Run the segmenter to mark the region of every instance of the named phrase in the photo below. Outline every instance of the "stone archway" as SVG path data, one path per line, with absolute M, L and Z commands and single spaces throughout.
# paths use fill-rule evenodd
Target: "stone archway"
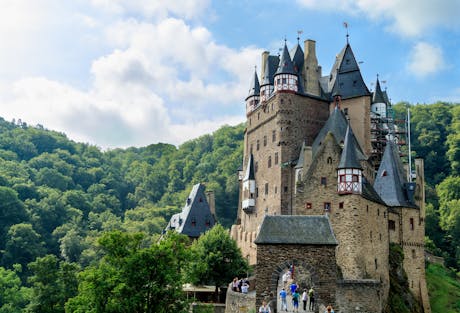
M 272 305 L 272 307 L 277 309 L 277 313 L 281 311 L 281 302 L 279 296 L 281 288 L 285 287 L 288 294 L 287 303 L 288 311 L 293 310 L 289 287 L 292 282 L 295 282 L 299 287 L 299 293 L 301 296 L 304 289 L 308 291 L 311 286 L 315 288 L 319 281 L 319 277 L 314 268 L 310 263 L 304 260 L 299 260 L 296 259 L 285 261 L 277 266 L 272 273 L 272 282 L 274 282 L 276 277 L 276 285 L 271 284 L 271 289 L 270 293 L 274 296 L 269 300 Z M 282 278 L 284 274 L 288 271 L 292 273 L 286 285 L 284 285 Z M 299 307 L 302 312 L 303 303 L 299 300 Z M 321 299 L 317 297 L 316 300 L 317 303 L 322 303 Z M 309 312 L 307 305 L 307 312 Z

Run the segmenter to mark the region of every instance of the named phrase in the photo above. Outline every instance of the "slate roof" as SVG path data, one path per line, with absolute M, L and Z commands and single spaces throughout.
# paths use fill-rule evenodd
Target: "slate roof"
M 410 201 L 407 196 L 405 188 L 407 181 L 406 177 L 396 144 L 391 141 L 388 141 L 386 146 L 378 172 L 373 186 L 375 190 L 386 204 L 393 207 L 416 207 L 415 203 Z
M 253 156 L 254 155 L 250 154 L 247 167 L 245 173 L 244 177 L 243 178 L 244 181 L 249 180 L 253 180 L 255 179 L 254 168 Z
M 294 66 L 289 53 L 287 47 L 286 43 L 285 43 L 279 64 L 276 72 L 275 75 L 280 74 L 296 74 L 295 69 L 294 71 Z
M 171 218 L 165 230 L 175 230 L 179 233 L 186 235 L 193 238 L 197 238 L 206 231 L 214 226 L 216 222 L 215 218 L 212 214 L 204 192 L 205 187 L 201 184 L 197 184 L 193 186 L 185 205 L 180 213 L 174 214 Z
M 296 169 L 301 168 L 303 168 L 304 160 L 305 146 L 305 142 L 303 142 L 302 145 L 297 163 L 295 167 Z
M 377 78 L 375 91 L 373 92 L 372 103 L 386 103 L 385 97 L 382 90 L 381 89 L 379 79 Z
M 344 113 L 336 107 L 329 117 L 325 124 L 318 134 L 313 143 L 312 146 L 313 157 L 317 153 L 319 146 L 323 143 L 327 133 L 331 132 L 339 145 L 343 142 L 344 144 L 346 131 L 348 126 L 348 122 L 346 118 Z M 363 160 L 367 159 L 359 145 L 354 135 L 353 137 L 354 145 L 356 149 L 356 156 L 359 160 Z
M 327 216 L 300 216 L 284 215 L 270 216 L 268 215 L 264 217 L 258 236 L 255 241 L 256 244 L 293 244 L 316 245 L 336 245 L 338 244 Z
M 352 169 L 363 169 L 357 157 L 357 153 L 355 152 L 359 149 L 355 146 L 357 142 L 351 128 L 349 124 L 348 125 L 345 137 L 343 150 L 342 151 L 341 158 L 337 169 L 343 169 L 347 168 Z
M 259 96 L 260 94 L 260 86 L 258 76 L 256 71 L 255 70 L 254 74 L 250 87 L 248 95 L 246 99 L 252 96 Z
M 386 205 L 386 204 L 381 198 L 378 193 L 377 193 L 373 187 L 365 177 L 363 175 L 362 184 L 362 197 L 374 202 Z
M 290 55 L 294 66 L 294 70 L 298 73 L 300 74 L 302 71 L 303 66 L 304 62 L 304 54 L 299 44 L 297 44 L 291 51 Z
M 267 61 L 265 65 L 264 73 L 264 77 L 260 78 L 262 79 L 261 85 L 274 85 L 274 74 L 275 74 L 278 67 L 279 62 L 279 58 L 280 57 L 276 56 L 269 55 Z
M 350 45 L 347 43 L 337 57 L 329 77 L 328 87 L 328 91 L 331 95 L 340 94 L 343 99 L 366 95 L 369 95 L 370 93 L 363 79 L 357 62 Z

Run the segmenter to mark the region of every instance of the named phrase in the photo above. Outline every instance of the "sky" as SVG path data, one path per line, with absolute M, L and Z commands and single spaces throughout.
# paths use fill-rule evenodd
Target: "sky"
M 91 144 L 106 149 L 144 146 L 161 142 L 179 145 L 186 141 L 214 131 L 224 125 L 235 125 L 245 121 L 245 100 L 255 65 L 260 74 L 261 53 L 265 50 L 276 56 L 286 40 L 290 49 L 296 44 L 299 30 L 301 46 L 305 39 L 315 39 L 318 59 L 325 76 L 329 73 L 336 56 L 346 43 L 344 22 L 348 23 L 349 40 L 368 88 L 373 89 L 377 73 L 392 102 L 431 103 L 438 101 L 460 102 L 460 20 L 457 16 L 460 11 L 460 0 L 301 0 L 102 0 L 0 0 L 0 116 L 9 122 L 13 119 L 65 133 L 70 139 Z

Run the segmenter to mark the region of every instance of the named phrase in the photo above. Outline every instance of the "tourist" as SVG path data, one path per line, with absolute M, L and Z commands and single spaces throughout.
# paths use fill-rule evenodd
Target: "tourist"
M 325 313 L 334 313 L 334 310 L 333 310 L 331 305 L 328 305 L 326 309 Z
M 287 293 L 284 287 L 283 287 L 279 294 L 281 299 L 281 310 L 283 310 L 287 311 L 287 300 L 286 302 Z
M 295 281 L 293 281 L 290 286 L 290 291 L 292 296 L 294 293 L 298 288 L 298 286 Z
M 249 289 L 249 285 L 246 281 L 246 279 L 241 286 L 241 291 L 243 294 L 247 294 Z
M 269 305 L 268 306 L 265 300 L 264 302 L 263 300 L 262 305 L 259 309 L 259 313 L 271 313 L 271 311 Z
M 299 294 L 296 289 L 296 291 L 293 293 L 292 298 L 293 305 L 294 309 L 294 312 L 298 312 L 299 302 L 300 295 Z
M 232 289 L 234 292 L 238 292 L 239 291 L 239 287 L 238 289 L 239 282 L 238 277 L 235 277 L 233 280 L 232 285 Z
M 290 274 L 289 268 L 282 276 L 283 286 L 286 286 L 291 277 L 291 272 Z
M 310 301 L 309 304 L 309 310 L 314 310 L 315 298 L 315 292 L 313 287 L 312 286 L 308 292 L 308 296 Z
M 303 292 L 302 296 L 303 306 L 303 310 L 306 311 L 307 303 L 308 300 L 307 289 L 304 289 Z

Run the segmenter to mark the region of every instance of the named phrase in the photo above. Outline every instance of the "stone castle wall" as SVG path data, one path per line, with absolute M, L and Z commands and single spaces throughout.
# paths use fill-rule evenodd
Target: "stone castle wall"
M 344 312 L 369 313 L 382 312 L 385 304 L 385 300 L 382 290 L 382 284 L 376 280 L 343 280 L 338 282 L 337 294 L 336 296 L 337 306 L 341 310 L 334 309 L 335 312 L 340 313 Z

